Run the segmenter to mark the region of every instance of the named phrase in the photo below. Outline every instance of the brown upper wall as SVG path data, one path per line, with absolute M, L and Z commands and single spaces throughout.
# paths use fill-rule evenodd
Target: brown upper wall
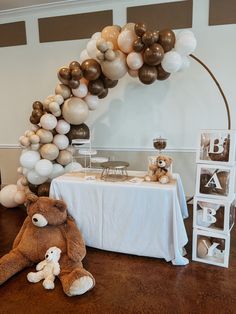
M 21 22 L 8 23 L 4 24 L 0 24 L 0 47 L 6 47 L 10 46 L 23 45 L 27 44 L 26 33 L 25 25 L 25 21 L 19 21 Z
M 49 42 L 71 40 L 89 38 L 96 32 L 101 31 L 105 26 L 113 24 L 113 14 L 112 10 L 108 10 L 102 11 L 88 13 L 69 15 L 53 17 L 44 18 L 38 19 L 39 31 L 40 43 Z
M 210 0 L 209 15 L 209 25 L 214 25 L 231 24 L 235 24 L 236 22 L 236 0 Z
M 184 1 L 181 1 L 169 3 L 165 3 L 149 5 L 130 7 L 127 8 L 127 22 L 143 22 L 147 24 L 150 30 L 155 29 L 161 29 L 168 28 L 172 29 L 191 28 L 192 26 L 192 9 L 193 5 L 192 0 L 188 0 Z

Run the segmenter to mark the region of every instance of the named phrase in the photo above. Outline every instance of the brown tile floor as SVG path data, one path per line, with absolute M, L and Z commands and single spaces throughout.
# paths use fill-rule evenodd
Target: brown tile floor
M 41 283 L 31 284 L 27 282 L 26 276 L 30 269 L 22 271 L 0 287 L 0 314 L 23 314 L 71 313 L 88 314 L 102 313 L 107 314 L 118 313 L 174 313 L 205 313 L 209 314 L 236 313 L 236 233 L 233 229 L 231 240 L 231 250 L 230 265 L 228 269 L 190 261 L 189 265 L 182 267 L 175 267 L 165 261 L 158 259 L 134 256 L 109 252 L 89 248 L 83 265 L 96 277 L 96 286 L 93 290 L 82 296 L 69 298 L 63 293 L 60 283 L 57 279 L 55 290 L 48 291 L 43 288 Z M 24 208 L 8 209 L 0 207 L 0 257 L 8 252 L 26 214 Z M 192 219 L 185 220 L 190 242 L 187 246 L 188 256 L 191 260 Z

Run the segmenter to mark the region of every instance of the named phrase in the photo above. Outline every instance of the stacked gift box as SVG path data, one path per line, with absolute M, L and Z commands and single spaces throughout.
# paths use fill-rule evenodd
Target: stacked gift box
M 192 256 L 193 260 L 224 267 L 228 267 L 229 262 L 230 244 L 230 232 L 234 224 L 235 216 L 235 149 L 236 133 L 232 130 L 203 130 L 200 132 L 199 147 L 197 154 L 197 172 L 196 189 L 193 206 L 193 251 Z

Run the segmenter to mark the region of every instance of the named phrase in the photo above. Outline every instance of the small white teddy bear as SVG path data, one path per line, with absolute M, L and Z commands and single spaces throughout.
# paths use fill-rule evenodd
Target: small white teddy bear
M 28 273 L 27 277 L 28 281 L 35 283 L 40 281 L 44 278 L 43 285 L 46 290 L 47 289 L 52 289 L 56 286 L 54 284 L 55 276 L 58 276 L 60 272 L 60 267 L 59 262 L 61 251 L 58 247 L 50 247 L 47 251 L 45 255 L 45 260 L 44 260 L 37 264 L 36 268 L 37 272 L 32 272 Z

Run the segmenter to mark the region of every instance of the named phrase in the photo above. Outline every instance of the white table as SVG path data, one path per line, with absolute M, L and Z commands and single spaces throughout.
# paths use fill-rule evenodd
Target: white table
M 128 181 L 122 182 L 106 182 L 99 179 L 99 175 L 95 180 L 86 180 L 84 173 L 71 173 L 58 177 L 52 181 L 50 189 L 50 196 L 59 199 L 63 199 L 67 204 L 69 213 L 75 220 L 84 238 L 86 245 L 97 248 L 112 251 L 159 258 L 163 258 L 167 261 L 171 261 L 176 265 L 184 265 L 188 263 L 188 260 L 182 256 L 183 248 L 186 244 L 188 240 L 184 224 L 183 219 L 188 217 L 188 212 L 181 180 L 179 175 L 175 174 L 175 178 L 171 183 L 163 185 L 159 183 L 148 182 L 132 183 Z M 136 176 L 142 174 L 138 172 L 129 172 L 129 174 Z

